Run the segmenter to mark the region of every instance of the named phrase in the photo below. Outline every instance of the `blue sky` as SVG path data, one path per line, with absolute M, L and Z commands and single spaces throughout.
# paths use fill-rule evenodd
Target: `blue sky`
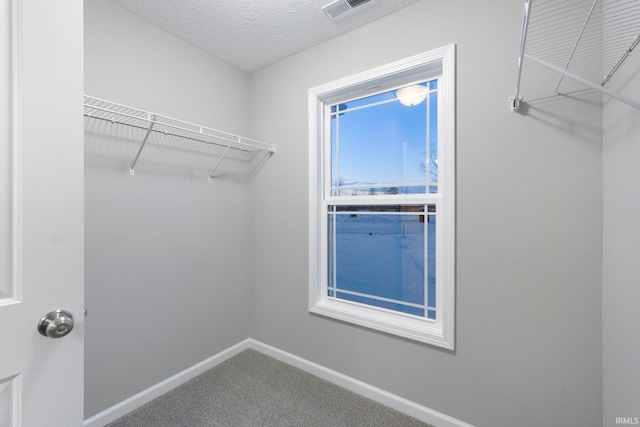
M 361 105 L 395 98 L 395 90 L 368 98 L 346 103 L 347 108 L 333 120 L 333 131 L 335 139 L 336 119 L 339 123 L 339 146 L 340 174 L 343 184 L 357 183 L 362 184 L 389 184 L 425 182 L 426 176 L 424 168 L 427 158 L 426 138 L 427 112 L 427 102 L 423 102 L 415 106 L 409 107 L 396 102 L 391 102 L 362 109 L 353 109 Z M 435 121 L 437 101 L 435 93 L 431 94 L 431 120 Z M 431 126 L 431 137 L 434 144 L 437 139 L 436 126 Z

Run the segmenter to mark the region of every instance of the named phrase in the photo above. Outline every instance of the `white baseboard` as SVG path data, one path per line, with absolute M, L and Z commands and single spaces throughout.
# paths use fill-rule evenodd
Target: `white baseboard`
M 182 384 L 212 368 L 246 349 L 252 349 L 307 372 L 358 394 L 437 427 L 473 427 L 472 425 L 456 419 L 388 392 L 279 349 L 249 338 L 143 391 L 84 421 L 84 427 L 102 427 Z
M 413 417 L 437 427 L 473 427 L 472 425 L 459 420 L 373 386 L 292 354 L 252 339 L 247 339 L 248 347 L 255 350 L 328 381 L 339 386 Z
M 85 420 L 83 424 L 84 427 L 103 427 L 121 417 L 180 385 L 214 367 L 241 352 L 249 348 L 249 340 L 245 340 L 183 371 L 117 404 Z

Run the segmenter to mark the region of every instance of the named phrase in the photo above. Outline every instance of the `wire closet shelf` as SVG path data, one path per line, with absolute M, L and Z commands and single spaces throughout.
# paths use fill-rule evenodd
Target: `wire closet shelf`
M 559 94 L 568 94 L 587 89 L 592 89 L 640 110 L 640 102 L 622 95 L 605 86 L 640 42 L 640 0 L 525 0 L 518 60 L 517 80 L 515 96 L 509 99 L 512 111 L 519 112 L 522 99 L 540 99 Z
M 267 157 L 276 152 L 276 145 L 263 142 L 172 118 L 105 100 L 85 95 L 84 100 L 84 116 L 91 119 L 100 120 L 144 130 L 144 135 L 136 154 L 130 166 L 130 175 L 135 175 L 135 168 L 152 132 L 190 141 L 195 141 L 211 146 L 218 146 L 222 151 L 208 178 L 211 183 L 222 161 L 227 157 L 230 150 L 239 151 L 245 153 L 249 156 L 249 161 L 262 153 Z

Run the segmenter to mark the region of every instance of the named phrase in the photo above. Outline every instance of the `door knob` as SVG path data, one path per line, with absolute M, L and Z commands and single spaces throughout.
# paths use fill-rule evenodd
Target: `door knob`
M 44 336 L 54 338 L 60 338 L 65 336 L 70 333 L 74 326 L 73 316 L 69 311 L 63 310 L 54 310 L 43 317 L 38 324 L 38 331 Z

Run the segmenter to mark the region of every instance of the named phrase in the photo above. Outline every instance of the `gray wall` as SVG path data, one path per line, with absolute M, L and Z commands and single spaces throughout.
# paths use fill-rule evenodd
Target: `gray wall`
M 160 150 L 146 152 L 134 178 L 127 175 L 132 143 L 141 136 L 118 128 L 88 127 L 86 165 L 86 297 L 88 310 L 86 348 L 87 418 L 249 336 L 480 427 L 559 425 L 599 426 L 602 418 L 602 109 L 590 98 L 560 98 L 532 103 L 524 115 L 510 113 L 507 100 L 513 94 L 522 2 L 499 0 L 490 7 L 475 1 L 446 2 L 424 0 L 404 10 L 248 75 L 191 47 L 102 0 L 85 0 L 85 93 L 279 144 L 277 152 L 250 185 L 227 180 L 206 184 L 206 163 L 187 154 Z M 454 353 L 311 315 L 307 311 L 308 218 L 307 159 L 307 92 L 308 88 L 450 43 L 458 43 L 457 98 L 457 340 Z
M 640 417 L 640 335 L 637 330 L 640 323 L 640 289 L 638 285 L 640 276 L 640 264 L 637 258 L 640 253 L 640 229 L 638 220 L 640 216 L 640 167 L 640 112 L 616 101 L 608 101 L 604 108 L 604 203 L 603 326 L 604 413 L 603 426 L 614 426 L 616 417 Z M 611 88 L 619 90 L 621 94 L 637 100 L 640 92 L 640 56 L 636 52 L 625 62 L 611 81 Z
M 206 178 L 216 158 L 194 156 L 180 150 L 146 148 L 136 168 L 136 177 L 129 176 L 128 167 L 144 134 L 120 127 L 91 121 L 86 126 L 86 308 L 86 397 L 85 414 L 87 418 L 239 342 L 248 337 L 249 259 L 250 242 L 249 189 L 246 183 L 220 179 L 209 185 Z M 196 49 L 105 1 L 87 0 L 85 4 L 85 94 L 149 110 L 199 124 L 245 135 L 248 130 L 247 100 L 248 75 Z
M 256 135 L 279 144 L 278 152 L 253 185 L 255 275 L 253 283 L 252 337 L 477 426 L 498 427 L 554 425 L 599 427 L 602 417 L 601 296 L 602 258 L 602 184 L 601 109 L 593 100 L 560 98 L 530 105 L 527 115 L 511 114 L 507 100 L 513 93 L 523 3 L 503 0 L 488 4 L 474 1 L 447 2 L 424 0 L 399 12 L 251 74 L 251 129 Z M 308 182 L 307 92 L 308 88 L 450 43 L 457 43 L 457 351 L 449 352 L 308 314 L 307 309 Z

